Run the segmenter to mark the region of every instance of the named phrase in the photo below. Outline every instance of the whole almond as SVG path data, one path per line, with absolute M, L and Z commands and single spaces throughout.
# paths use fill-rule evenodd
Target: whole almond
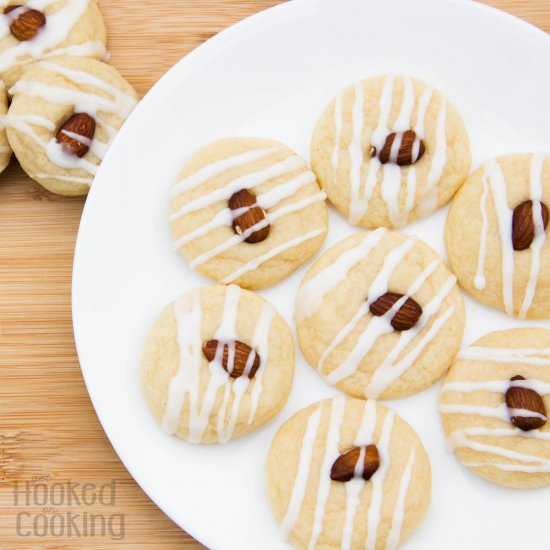
M 379 161 L 383 164 L 392 163 L 401 166 L 411 165 L 421 159 L 425 152 L 425 146 L 423 141 L 419 138 L 414 130 L 407 130 L 406 132 L 394 133 L 389 134 L 379 154 L 374 146 L 371 150 L 371 156 L 375 156 L 378 154 Z M 397 138 L 400 142 L 397 151 L 394 150 L 394 142 Z
M 517 387 L 512 386 L 507 391 L 505 395 L 506 404 L 509 410 L 512 424 L 524 431 L 528 431 L 541 428 L 546 422 L 546 411 L 543 399 L 537 392 L 529 388 Z M 536 413 L 536 416 L 518 416 L 514 414 L 514 410 L 520 409 Z M 526 380 L 523 376 L 518 375 L 511 378 L 511 381 Z
M 43 13 L 35 9 L 26 9 L 10 22 L 10 32 L 20 41 L 28 41 L 35 37 L 40 29 L 46 24 L 46 18 Z M 20 5 L 14 5 L 4 8 L 4 14 L 6 15 L 15 10 L 24 7 Z
M 61 125 L 57 133 L 56 138 L 61 145 L 63 150 L 67 153 L 81 158 L 89 151 L 89 143 L 94 137 L 96 125 L 95 120 L 89 115 L 85 113 L 75 113 Z
M 415 326 L 422 314 L 422 308 L 413 298 L 408 298 L 394 316 L 391 322 L 392 327 L 398 331 L 405 331 L 410 329 Z M 397 301 L 404 297 L 402 294 L 388 292 L 381 296 L 370 305 L 370 312 L 376 316 L 381 316 L 391 309 Z
M 531 246 L 535 236 L 535 229 L 533 217 L 533 201 L 527 200 L 520 204 L 514 209 L 512 223 L 512 238 L 514 250 L 519 251 L 527 249 Z M 543 203 L 537 203 L 541 209 L 542 218 L 544 229 L 547 228 L 549 220 L 549 211 L 547 206 Z
M 251 233 L 249 231 L 252 227 L 266 219 L 266 214 L 264 210 L 256 204 L 256 195 L 251 191 L 247 189 L 242 189 L 231 196 L 229 200 L 229 208 L 234 212 L 233 228 L 237 234 L 242 235 L 248 231 L 245 242 L 252 244 L 262 242 L 268 237 L 270 230 L 270 225 L 268 224 L 261 228 Z
M 379 467 L 380 463 L 379 454 L 376 445 L 369 445 L 364 447 L 353 447 L 345 453 L 339 456 L 334 463 L 331 469 L 331 479 L 335 481 L 346 482 L 355 477 L 370 480 Z M 362 466 L 357 467 L 362 451 L 364 455 L 363 464 Z
M 209 340 L 203 346 L 203 352 L 208 361 L 214 361 L 218 352 L 218 348 L 224 346 L 221 352 L 221 362 L 223 367 L 229 374 L 231 378 L 238 378 L 246 374 L 250 379 L 254 377 L 260 365 L 260 358 L 256 351 L 246 344 L 240 341 L 228 342 L 223 343 L 217 340 Z

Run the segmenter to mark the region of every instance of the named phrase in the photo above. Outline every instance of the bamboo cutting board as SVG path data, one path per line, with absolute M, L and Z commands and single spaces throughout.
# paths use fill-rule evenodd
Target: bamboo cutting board
M 81 376 L 73 340 L 70 304 L 71 274 L 74 246 L 84 199 L 53 196 L 30 181 L 14 161 L 6 173 L 0 177 L 0 549 L 27 548 L 67 549 L 80 548 L 100 550 L 117 546 L 130 548 L 193 549 L 202 547 L 163 515 L 134 482 L 114 453 L 96 417 Z M 225 27 L 251 14 L 281 2 L 277 0 L 99 0 L 107 24 L 112 62 L 142 95 L 181 57 Z M 487 0 L 490 4 L 524 18 L 550 33 L 550 2 L 546 0 Z M 50 517 L 59 513 L 67 523 L 71 513 L 75 526 L 70 537 L 29 535 L 29 521 L 42 515 Z M 87 500 L 83 502 L 83 486 L 88 483 Z M 50 496 L 42 505 L 46 490 Z M 18 535 L 17 524 L 18 516 L 21 524 Z M 90 528 L 95 520 L 95 534 Z

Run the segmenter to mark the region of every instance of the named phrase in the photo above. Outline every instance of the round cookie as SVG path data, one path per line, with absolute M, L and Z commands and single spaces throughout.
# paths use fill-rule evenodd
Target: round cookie
M 535 318 L 550 318 L 550 241 L 547 237 L 548 209 L 550 205 L 550 155 L 544 153 L 530 154 L 508 154 L 488 161 L 470 176 L 455 198 L 449 213 L 445 230 L 445 241 L 451 265 L 462 287 L 478 300 L 488 305 L 501 309 L 511 316 Z
M 5 82 L 8 89 L 20 79 L 30 63 L 56 56 L 66 55 L 104 59 L 106 55 L 106 29 L 99 9 L 95 0 L 9 0 L 0 11 L 0 78 Z M 20 6 L 17 10 L 14 6 Z
M 443 425 L 451 447 L 465 466 L 471 468 L 473 472 L 490 481 L 507 487 L 530 488 L 550 485 L 550 427 L 545 416 L 550 408 L 550 330 L 539 328 L 525 328 L 499 331 L 487 334 L 472 345 L 459 353 L 443 385 L 440 400 L 440 409 Z
M 7 133 L 3 124 L 0 128 L 0 174 L 8 167 L 12 154 L 12 151 L 7 138 Z M 0 81 L 0 116 L 4 118 L 8 110 L 8 105 L 7 96 L 3 85 Z
M 170 217 L 174 245 L 198 272 L 220 283 L 235 283 L 250 289 L 264 288 L 283 279 L 318 251 L 325 238 L 328 224 L 328 215 L 325 201 L 326 195 L 319 188 L 314 174 L 308 169 L 305 161 L 286 146 L 274 140 L 254 138 L 228 138 L 209 144 L 199 150 L 185 163 L 171 194 Z
M 207 287 L 187 293 L 165 308 L 155 322 L 147 340 L 142 360 L 142 383 L 150 408 L 163 430 L 193 443 L 222 443 L 251 431 L 264 424 L 279 412 L 286 401 L 292 385 L 294 369 L 294 348 L 292 335 L 288 326 L 272 305 L 253 293 L 232 285 Z
M 137 103 L 137 93 L 114 68 L 97 60 L 65 56 L 37 63 L 30 68 L 12 89 L 14 96 L 6 120 L 8 139 L 19 162 L 28 175 L 47 189 L 55 193 L 65 195 L 82 195 L 88 192 L 94 176 L 110 144 L 126 119 Z
M 295 548 L 302 549 L 312 548 L 362 550 L 369 548 L 380 550 L 393 550 L 407 538 L 423 519 L 429 504 L 431 489 L 431 470 L 428 457 L 421 441 L 415 431 L 393 411 L 378 404 L 373 400 L 364 401 L 340 396 L 313 404 L 292 416 L 278 431 L 273 441 L 267 460 L 267 489 L 272 508 L 284 534 Z
M 432 385 L 449 367 L 461 344 L 465 319 L 463 299 L 456 284 L 456 277 L 449 272 L 441 257 L 421 240 L 379 227 L 376 231 L 352 235 L 325 252 L 306 274 L 297 295 L 295 317 L 300 346 L 307 360 L 329 383 L 354 396 L 389 399 L 412 395 Z
M 468 175 L 471 161 L 469 138 L 463 122 L 456 108 L 431 86 L 405 75 L 388 75 L 371 78 L 347 87 L 329 104 L 317 124 L 313 135 L 311 155 L 313 168 L 330 201 L 352 224 L 368 228 L 385 227 L 399 227 L 430 214 L 439 206 L 448 202 Z

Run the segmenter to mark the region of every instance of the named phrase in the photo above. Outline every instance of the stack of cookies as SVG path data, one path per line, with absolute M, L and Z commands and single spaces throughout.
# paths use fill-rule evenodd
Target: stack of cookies
M 440 411 L 449 442 L 463 463 L 481 476 L 504 486 L 528 488 L 550 484 L 550 434 L 545 408 L 550 405 L 550 330 L 526 328 L 487 334 L 471 347 L 461 350 L 466 318 L 460 286 L 480 301 L 516 317 L 550 318 L 550 246 L 546 238 L 550 192 L 550 154 L 514 154 L 487 161 L 471 175 L 470 139 L 458 110 L 437 89 L 409 76 L 387 74 L 350 85 L 328 104 L 313 133 L 310 170 L 305 160 L 283 144 L 269 139 L 229 138 L 204 146 L 187 159 L 171 192 L 169 216 L 175 247 L 195 270 L 219 283 L 184 294 L 162 311 L 147 340 L 142 365 L 143 386 L 152 412 L 164 430 L 193 443 L 222 443 L 257 428 L 279 413 L 291 390 L 294 367 L 293 332 L 273 306 L 253 292 L 281 281 L 319 251 L 328 230 L 326 198 L 351 224 L 368 230 L 352 234 L 326 251 L 308 268 L 295 298 L 295 327 L 302 354 L 323 380 L 347 394 L 315 403 L 291 416 L 276 433 L 267 460 L 267 488 L 272 507 L 286 537 L 295 548 L 396 549 L 420 523 L 430 503 L 431 465 L 420 438 L 404 420 L 376 400 L 403 398 L 426 389 L 448 372 L 441 394 Z M 453 198 L 445 233 L 451 268 L 426 242 L 395 230 L 434 212 Z
M 107 58 L 105 25 L 95 0 L 10 0 L 3 5 L 3 12 L 0 16 L 0 78 L 3 82 L 0 101 L 0 112 L 2 123 L 0 134 L 0 171 L 6 169 L 13 151 L 21 165 L 30 177 L 50 191 L 64 195 L 83 195 L 88 192 L 99 165 L 117 132 L 137 103 L 138 96 L 129 83 L 112 67 L 101 61 Z

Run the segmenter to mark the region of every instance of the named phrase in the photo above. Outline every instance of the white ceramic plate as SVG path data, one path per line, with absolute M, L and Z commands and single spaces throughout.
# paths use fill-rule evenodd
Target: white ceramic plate
M 209 548 L 219 550 L 267 550 L 287 548 L 269 508 L 263 481 L 264 460 L 277 427 L 298 409 L 334 393 L 298 355 L 294 387 L 287 406 L 273 422 L 254 433 L 223 446 L 194 446 L 164 434 L 152 419 L 139 386 L 139 362 L 145 335 L 160 308 L 184 291 L 209 283 L 191 270 L 172 248 L 167 218 L 168 191 L 184 158 L 201 144 L 224 136 L 245 135 L 278 138 L 307 157 L 312 127 L 327 102 L 342 87 L 352 81 L 381 72 L 404 71 L 429 81 L 443 90 L 460 108 L 470 129 L 475 162 L 494 154 L 518 150 L 550 149 L 550 40 L 544 33 L 508 15 L 473 2 L 453 0 L 296 0 L 256 15 L 219 34 L 178 63 L 137 107 L 103 162 L 86 205 L 79 234 L 74 267 L 73 296 L 74 326 L 80 361 L 90 395 L 106 433 L 131 474 L 165 513 Z M 433 465 L 433 499 L 427 519 L 406 545 L 409 550 L 548 549 L 548 489 L 521 492 L 497 487 L 474 476 L 446 451 L 436 406 L 437 387 L 391 405 L 420 432 Z M 467 300 L 468 322 L 464 343 L 470 343 L 487 331 L 526 324 Z M 262 293 L 292 323 L 293 297 L 307 266 L 283 283 Z M 407 233 L 416 233 L 444 254 L 442 232 L 446 211 L 440 211 L 430 218 L 406 228 Z M 333 212 L 325 249 L 355 230 Z

